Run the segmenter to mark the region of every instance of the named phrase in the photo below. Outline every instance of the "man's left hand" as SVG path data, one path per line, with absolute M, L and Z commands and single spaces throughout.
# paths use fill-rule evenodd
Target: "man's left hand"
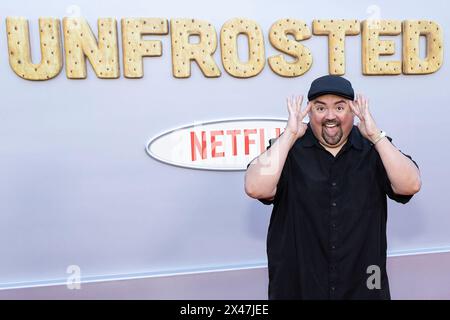
M 370 112 L 368 104 L 368 99 L 364 96 L 358 93 L 355 101 L 350 101 L 350 106 L 353 113 L 358 117 L 360 121 L 358 124 L 358 128 L 363 136 L 367 139 L 373 142 L 379 136 L 380 132 Z

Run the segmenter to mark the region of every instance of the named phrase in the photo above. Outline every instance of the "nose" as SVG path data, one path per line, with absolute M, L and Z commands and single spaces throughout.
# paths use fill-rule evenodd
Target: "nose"
M 333 109 L 332 108 L 328 108 L 330 109 L 327 109 L 327 111 L 325 115 L 325 120 L 330 121 L 330 120 L 334 120 L 336 119 L 336 115 Z

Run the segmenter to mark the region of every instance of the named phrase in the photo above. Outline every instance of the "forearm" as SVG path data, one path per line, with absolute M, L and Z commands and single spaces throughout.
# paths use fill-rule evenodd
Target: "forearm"
M 289 130 L 285 130 L 283 134 L 275 141 L 269 149 L 252 161 L 246 172 L 245 179 L 245 190 L 248 195 L 253 198 L 264 198 L 273 196 L 274 191 L 277 185 L 289 151 L 295 142 L 296 138 Z
M 404 155 L 385 137 L 384 137 L 374 145 L 379 154 L 392 186 L 394 192 L 398 194 L 409 195 L 415 194 L 420 190 L 421 184 L 420 171 L 410 159 Z

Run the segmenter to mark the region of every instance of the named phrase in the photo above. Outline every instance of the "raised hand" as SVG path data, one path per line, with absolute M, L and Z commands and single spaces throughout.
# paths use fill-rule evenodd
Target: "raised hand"
M 360 94 L 357 94 L 357 99 L 354 101 L 350 101 L 350 106 L 352 111 L 359 119 L 358 127 L 362 135 L 368 140 L 373 141 L 376 139 L 380 132 L 370 112 L 368 104 L 368 99 L 364 96 Z
M 301 107 L 303 99 L 302 95 L 298 96 L 287 97 L 287 106 L 289 114 L 286 130 L 289 130 L 295 137 L 297 139 L 303 136 L 307 128 L 307 124 L 303 123 L 303 120 L 310 110 L 311 108 L 311 103 L 308 103 L 304 111 L 302 111 Z

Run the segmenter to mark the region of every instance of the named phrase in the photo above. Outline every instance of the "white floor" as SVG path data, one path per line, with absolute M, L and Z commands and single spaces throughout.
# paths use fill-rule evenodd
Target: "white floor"
M 80 290 L 70 290 L 64 285 L 47 285 L 25 288 L 0 290 L 0 299 L 186 299 L 233 300 L 248 299 L 263 300 L 267 299 L 267 271 L 265 267 L 226 271 L 217 271 L 179 275 L 151 277 L 143 277 L 135 279 L 115 280 L 107 280 L 95 282 L 81 283 Z M 450 252 L 446 252 L 392 257 L 388 258 L 388 272 L 392 299 L 450 299 Z

